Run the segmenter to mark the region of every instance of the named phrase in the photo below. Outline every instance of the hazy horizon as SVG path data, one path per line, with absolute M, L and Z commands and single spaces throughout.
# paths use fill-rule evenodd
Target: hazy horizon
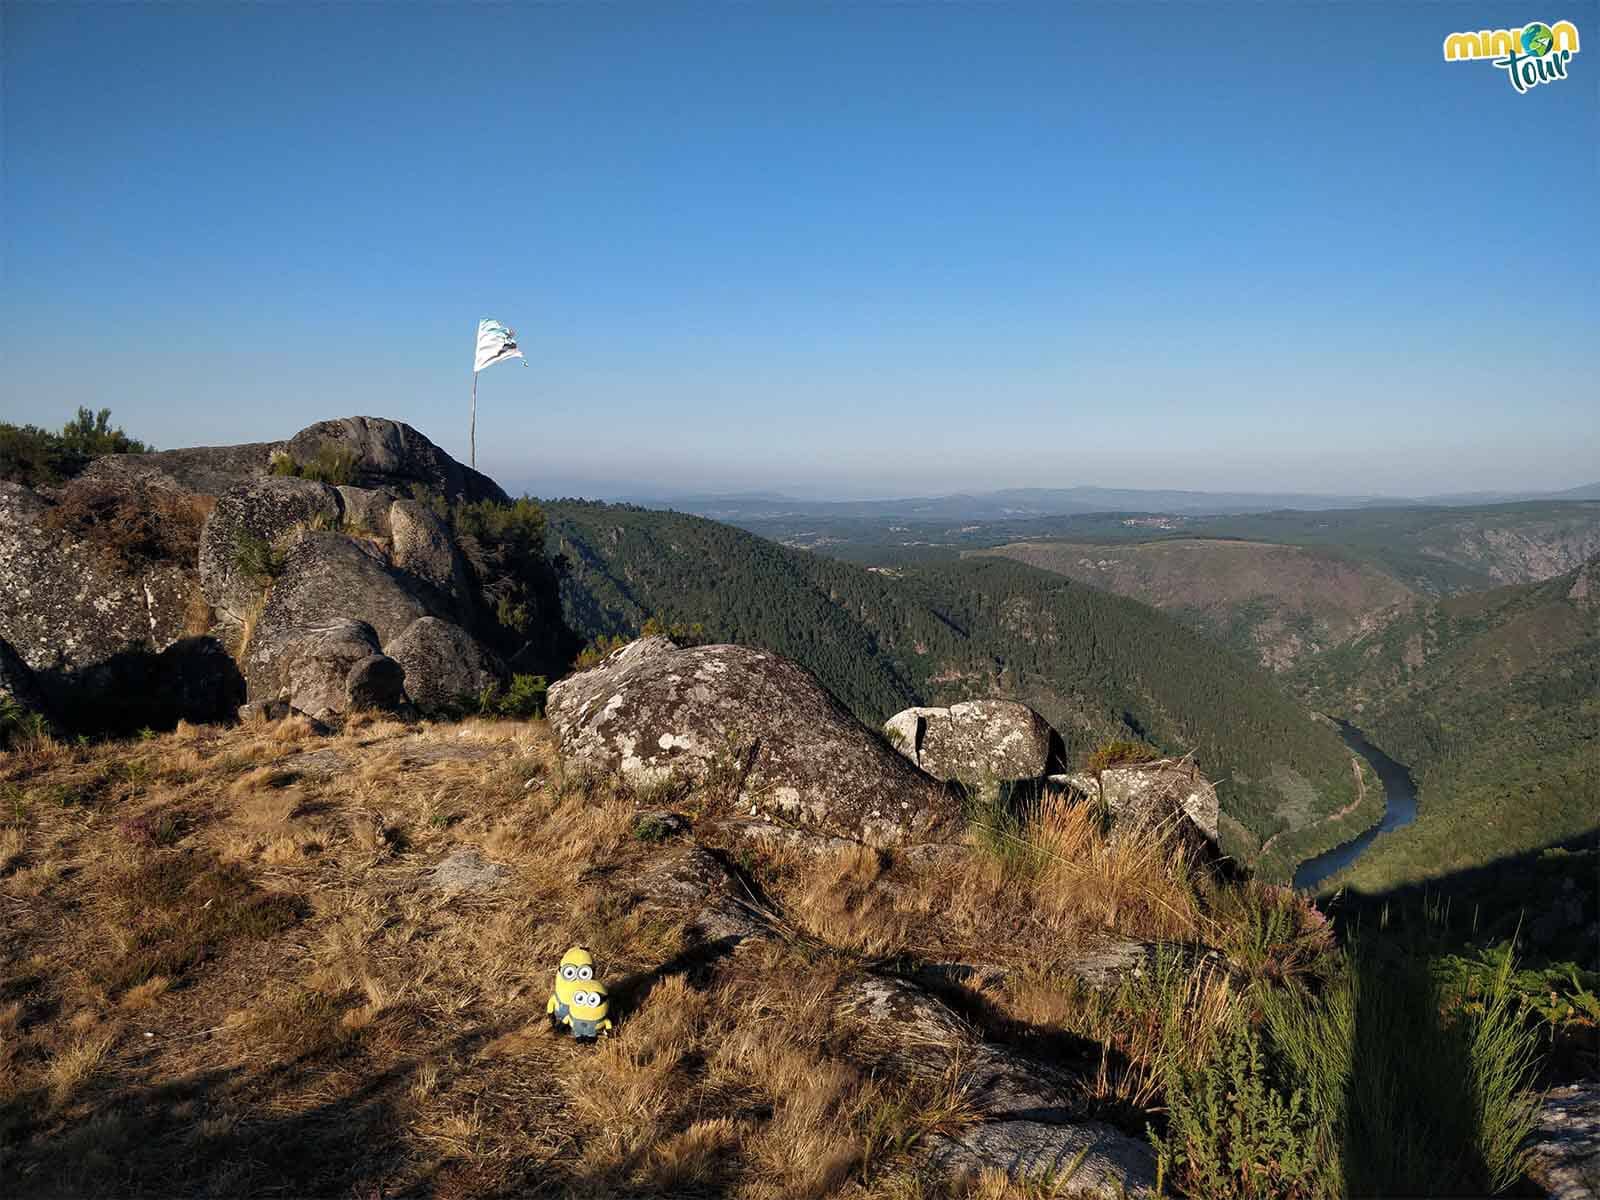
M 129 432 L 163 446 L 278 439 L 317 419 L 363 412 L 408 421 L 465 461 L 472 329 L 486 315 L 517 328 L 531 366 L 498 365 L 480 378 L 479 466 L 517 492 L 635 496 L 782 491 L 804 498 L 882 498 L 1070 486 L 1394 496 L 1565 490 L 1600 476 L 1596 112 L 1588 46 L 1567 79 L 1518 95 L 1491 64 L 1441 61 L 1445 33 L 1532 20 L 1517 4 L 1409 3 L 1374 10 L 1333 6 L 773 5 L 437 6 L 350 6 L 95 6 L 18 2 L 4 8 L 4 287 L 0 291 L 0 419 L 58 425 L 79 405 L 108 406 Z M 1586 0 L 1557 13 L 1594 38 L 1600 4 Z

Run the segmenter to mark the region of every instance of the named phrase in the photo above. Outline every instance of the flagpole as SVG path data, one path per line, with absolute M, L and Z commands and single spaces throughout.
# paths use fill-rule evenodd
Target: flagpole
M 476 369 L 473 373 L 471 411 L 469 439 L 469 465 L 475 470 L 475 432 L 476 410 L 476 388 L 478 376 Z

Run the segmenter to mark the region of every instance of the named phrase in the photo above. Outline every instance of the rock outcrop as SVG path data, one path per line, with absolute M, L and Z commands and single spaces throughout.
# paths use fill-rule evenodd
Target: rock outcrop
M 1600 1081 L 1555 1086 L 1545 1096 L 1539 1107 L 1530 1141 L 1530 1178 L 1545 1188 L 1552 1200 L 1596 1200 L 1600 1195 Z
M 61 487 L 34 489 L 0 482 L 0 632 L 29 669 L 45 702 L 73 728 L 99 729 L 225 719 L 247 701 L 256 713 L 284 704 L 324 721 L 361 706 L 406 711 L 408 692 L 424 713 L 442 713 L 504 678 L 505 666 L 472 632 L 491 625 L 470 566 L 447 521 L 416 497 L 423 491 L 448 503 L 507 500 L 490 479 L 464 467 L 414 429 L 391 420 L 355 417 L 315 424 L 284 442 L 107 456 Z
M 961 835 L 960 803 L 942 784 L 909 765 L 857 722 L 807 671 L 776 654 L 727 644 L 683 649 L 657 636 L 631 643 L 592 669 L 567 678 L 550 688 L 546 713 L 569 762 L 614 771 L 640 783 L 680 778 L 696 781 L 728 809 L 876 846 L 948 840 Z
M 1052 776 L 1052 780 L 1076 792 L 1103 802 L 1110 818 L 1113 838 L 1122 830 L 1173 820 L 1182 821 L 1212 844 L 1217 843 L 1219 812 L 1217 792 L 1192 759 L 1182 758 L 1108 767 L 1101 771 Z
M 1064 753 L 1061 737 L 1041 716 L 1025 705 L 1014 701 L 989 699 L 959 703 L 946 707 L 917 707 L 904 710 L 885 722 L 884 730 L 891 744 L 912 763 L 938 779 L 956 781 L 971 789 L 997 784 L 1039 779 L 1061 766 Z
M 285 456 L 304 468 L 314 466 L 331 454 L 348 462 L 352 483 L 365 487 L 398 487 L 407 493 L 413 483 L 449 500 L 508 502 L 507 494 L 488 477 L 459 463 L 412 427 L 392 420 L 359 416 L 319 422 L 295 434 L 291 439 L 272 448 L 272 457 Z
M 220 495 L 202 530 L 197 567 L 205 597 L 212 606 L 236 622 L 243 623 L 263 591 L 262 566 L 251 561 L 252 556 L 273 550 L 274 544 L 298 527 L 336 528 L 342 519 L 341 495 L 327 484 L 299 478 L 265 477 L 239 484 Z
M 452 618 L 458 615 L 457 603 L 429 583 L 391 565 L 382 552 L 368 542 L 330 532 L 305 532 L 296 535 L 257 621 L 243 662 L 251 700 L 286 699 L 293 708 L 325 721 L 353 708 L 349 674 L 367 658 L 382 653 L 402 670 L 406 697 L 425 715 L 445 714 L 476 698 L 489 685 L 504 682 L 505 670 L 498 658 Z M 347 636 L 353 624 L 366 629 L 366 636 Z M 330 628 L 345 630 L 330 641 Z
M 355 667 L 374 657 L 381 657 L 379 641 L 373 628 L 364 621 L 337 619 L 332 622 L 309 629 L 293 642 L 286 670 L 288 698 L 294 708 L 317 721 L 329 721 L 350 708 L 348 681 Z
M 1006 1047 L 982 1041 L 977 1032 L 942 1002 L 905 980 L 872 977 L 845 985 L 840 1008 L 860 1025 L 858 1051 L 869 1058 L 869 1066 L 897 1074 L 941 1079 L 958 1063 L 967 1084 L 966 1101 L 978 1112 L 979 1121 L 957 1133 L 933 1135 L 929 1148 L 928 1165 L 945 1175 L 972 1176 L 994 1170 L 1021 1180 L 1052 1178 L 1062 1194 L 1153 1196 L 1156 1180 L 1154 1155 L 1149 1144 L 1100 1121 L 1084 1119 L 1069 1076 Z
M 36 674 L 43 691 L 54 691 L 52 684 L 136 646 L 156 653 L 187 634 L 186 614 L 195 589 L 192 570 L 177 562 L 123 562 L 102 544 L 57 525 L 55 503 L 22 485 L 0 482 L 0 633 Z

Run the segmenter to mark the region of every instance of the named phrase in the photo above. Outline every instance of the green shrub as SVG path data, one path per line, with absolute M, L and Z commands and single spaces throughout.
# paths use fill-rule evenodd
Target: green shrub
M 122 429 L 110 427 L 110 408 L 95 412 L 80 406 L 75 418 L 65 424 L 58 434 L 33 425 L 18 425 L 0 422 L 0 479 L 33 487 L 58 484 L 80 473 L 94 458 L 114 453 L 146 453 L 150 447 L 127 436 Z
M 320 445 L 314 458 L 308 463 L 302 463 L 285 453 L 273 457 L 270 470 L 273 475 L 307 479 L 335 486 L 352 484 L 355 480 L 356 455 L 354 451 L 330 442 L 325 442 Z
M 1276 983 L 1305 982 L 1325 971 L 1335 961 L 1333 928 L 1312 901 L 1290 888 L 1249 881 L 1220 896 L 1218 914 L 1224 923 L 1220 944 L 1232 965 L 1250 979 Z
M 475 581 L 487 620 L 478 621 L 475 632 L 508 658 L 519 655 L 528 664 L 546 670 L 565 669 L 575 648 L 561 616 L 556 566 L 546 553 L 547 522 L 542 508 L 527 496 L 512 502 L 458 500 L 453 504 L 420 484 L 412 484 L 412 496 L 447 523 Z
M 648 843 L 656 843 L 664 840 L 675 832 L 675 825 L 668 817 L 658 813 L 646 813 L 640 815 L 634 822 L 632 833 L 636 840 Z
M 1536 1098 L 1529 1089 L 1536 1072 L 1537 1027 L 1526 1020 L 1511 984 L 1509 964 L 1495 977 L 1481 1007 L 1451 1010 L 1443 1001 L 1431 959 L 1414 948 L 1388 941 L 1350 948 L 1342 976 L 1318 993 L 1295 989 L 1257 990 L 1263 1037 L 1281 1078 L 1294 1079 L 1330 1150 L 1322 1172 L 1336 1194 L 1346 1187 L 1351 1195 L 1478 1195 L 1500 1190 L 1515 1182 L 1525 1166 L 1521 1144 L 1531 1128 Z
M 529 719 L 543 716 L 548 689 L 548 680 L 543 676 L 516 674 L 505 690 L 492 686 L 479 697 L 478 710 L 482 715 Z
M 601 635 L 581 651 L 575 659 L 574 670 L 586 670 L 598 665 L 613 652 L 629 644 L 630 639 L 620 635 Z
M 242 530 L 235 537 L 233 560 L 236 567 L 240 572 L 257 580 L 264 585 L 281 574 L 287 556 L 271 542 Z
M 1304 1200 L 1337 1194 L 1329 1188 L 1327 1134 L 1298 1086 L 1289 1090 L 1273 1070 L 1260 1033 L 1245 1019 L 1235 1016 L 1218 1035 L 1213 1054 L 1195 1068 L 1184 1068 L 1177 1046 L 1164 1056 L 1166 1097 L 1170 1118 L 1167 1138 L 1154 1137 L 1161 1175 L 1187 1195 L 1215 1200 Z
M 13 745 L 42 738 L 50 732 L 49 724 L 43 716 L 25 708 L 9 696 L 0 696 L 0 749 L 6 749 Z

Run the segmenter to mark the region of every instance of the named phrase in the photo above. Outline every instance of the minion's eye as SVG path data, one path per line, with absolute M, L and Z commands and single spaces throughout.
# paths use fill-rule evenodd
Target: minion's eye
M 560 972 L 563 979 L 571 981 L 577 978 L 578 973 L 576 968 L 569 965 L 562 967 Z
M 593 978 L 593 969 L 589 966 L 580 966 L 577 971 L 579 979 L 588 980 Z

